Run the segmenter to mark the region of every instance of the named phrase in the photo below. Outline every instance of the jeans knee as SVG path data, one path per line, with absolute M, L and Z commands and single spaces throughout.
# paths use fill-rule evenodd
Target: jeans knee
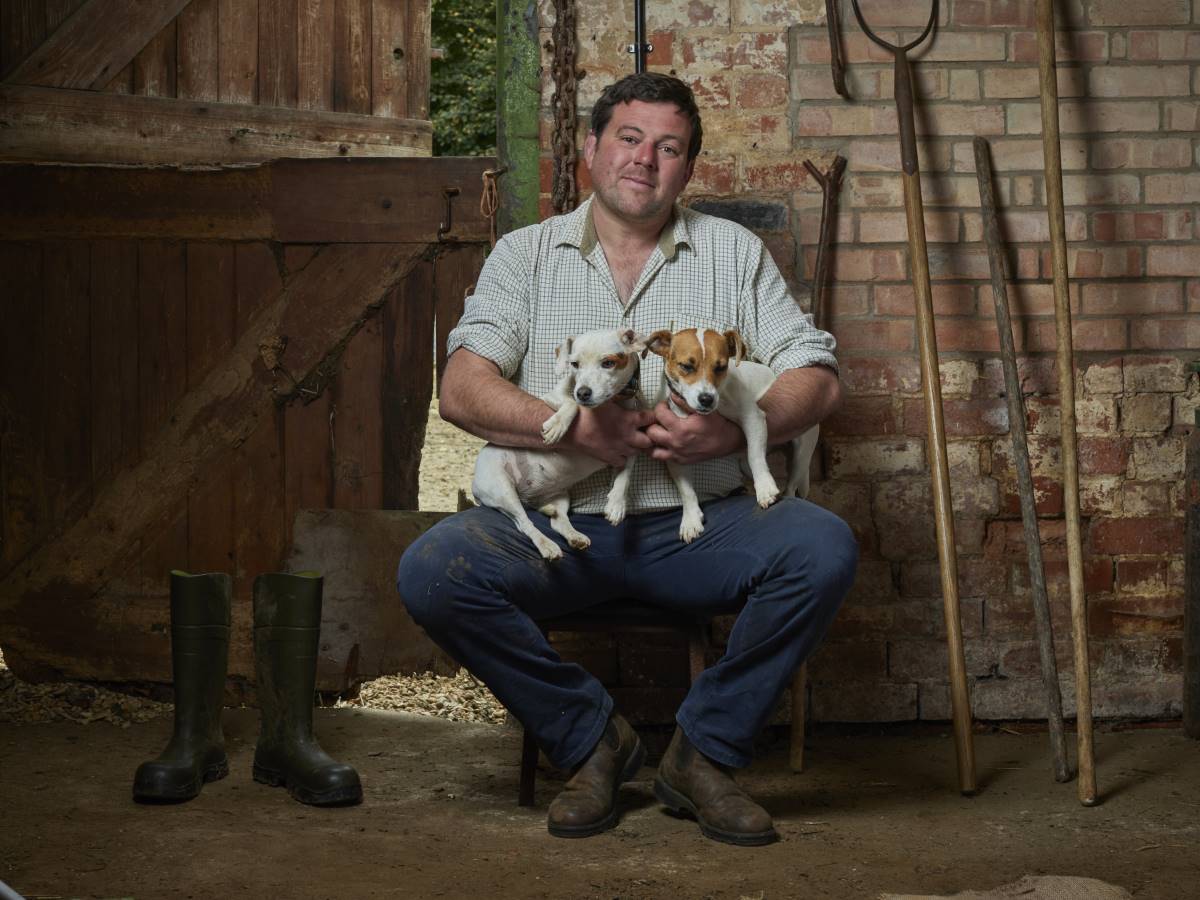
M 401 602 L 412 619 L 432 636 L 441 633 L 452 617 L 450 592 L 453 587 L 446 573 L 451 556 L 438 551 L 439 542 L 432 531 L 424 534 L 408 548 L 402 556 L 397 570 L 396 585 Z
M 786 568 L 803 582 L 808 594 L 825 608 L 830 619 L 834 615 L 853 584 L 859 553 L 858 543 L 849 525 L 832 513 L 822 510 L 818 522 L 808 522 L 809 539 L 792 543 L 786 555 Z

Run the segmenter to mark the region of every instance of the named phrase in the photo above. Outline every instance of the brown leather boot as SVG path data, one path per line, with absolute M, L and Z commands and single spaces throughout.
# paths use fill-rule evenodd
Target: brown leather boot
M 662 803 L 678 814 L 688 814 L 696 819 L 703 834 L 714 840 L 742 846 L 756 846 L 772 843 L 779 838 L 768 813 L 745 794 L 734 781 L 727 768 L 710 760 L 692 745 L 681 728 L 677 727 L 659 768 L 654 784 L 655 794 Z
M 610 829 L 617 823 L 618 815 L 616 800 L 620 785 L 634 777 L 644 761 L 645 751 L 638 735 L 623 717 L 614 713 L 609 719 L 602 737 L 587 759 L 582 763 L 550 806 L 548 816 L 548 832 L 555 836 L 572 838 L 587 837 Z

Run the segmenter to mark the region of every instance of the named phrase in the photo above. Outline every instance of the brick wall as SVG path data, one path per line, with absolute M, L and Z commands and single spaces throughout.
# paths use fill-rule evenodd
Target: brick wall
M 849 160 L 839 219 L 833 312 L 848 400 L 824 431 L 824 478 L 811 496 L 851 522 L 863 548 L 859 579 L 824 648 L 812 662 L 811 710 L 822 721 L 883 721 L 949 718 L 942 616 L 901 188 L 890 56 L 864 38 L 846 1 L 842 20 L 852 103 L 836 97 L 821 0 L 666 0 L 647 4 L 652 69 L 675 72 L 694 86 L 704 114 L 706 142 L 687 198 L 755 227 L 806 304 L 820 212 L 820 190 L 800 164 L 809 157 L 824 168 L 837 152 Z M 1185 364 L 1200 355 L 1200 140 L 1200 0 L 1068 0 L 1057 3 L 1063 169 L 1075 347 L 1084 546 L 1096 712 L 1098 716 L 1178 716 L 1181 694 L 1183 448 L 1200 390 Z M 1073 712 L 1053 307 L 1041 143 L 1033 0 L 943 0 L 935 42 L 915 57 L 921 160 L 959 554 L 962 617 L 976 716 L 991 719 L 1044 716 L 1021 524 L 971 144 L 976 133 L 990 141 L 1013 279 L 1012 303 L 1066 707 Z M 578 4 L 581 142 L 591 105 L 603 85 L 631 70 L 632 4 L 618 0 Z M 655 719 L 683 688 L 651 641 L 565 646 L 588 657 L 615 689 Z M 910 40 L 928 16 L 927 0 L 862 0 L 863 10 L 883 34 Z M 543 192 L 549 193 L 549 110 L 544 115 Z M 554 6 L 541 0 L 543 36 L 548 43 Z M 543 98 L 552 96 L 547 52 Z

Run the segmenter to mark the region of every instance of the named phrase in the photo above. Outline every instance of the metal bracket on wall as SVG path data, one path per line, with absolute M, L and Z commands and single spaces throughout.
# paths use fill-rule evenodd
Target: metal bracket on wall
M 439 241 L 445 240 L 447 235 L 453 227 L 453 211 L 452 202 L 454 197 L 460 194 L 460 189 L 456 187 L 443 188 L 443 194 L 445 201 L 445 212 L 443 220 L 439 225 L 436 236 Z
M 627 45 L 627 52 L 633 54 L 635 59 L 635 73 L 643 73 L 646 69 L 646 56 L 653 51 L 653 46 L 646 42 L 645 29 L 645 0 L 634 0 L 634 25 L 635 29 L 634 42 Z

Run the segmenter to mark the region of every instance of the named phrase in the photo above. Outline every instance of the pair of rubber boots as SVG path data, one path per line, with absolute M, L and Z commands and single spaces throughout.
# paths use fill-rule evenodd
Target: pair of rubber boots
M 285 786 L 296 800 L 319 807 L 358 804 L 363 797 L 359 776 L 351 766 L 334 761 L 316 743 L 312 727 L 323 579 L 316 574 L 260 574 L 253 585 L 254 643 L 261 727 L 253 764 L 253 780 L 273 786 Z M 231 579 L 224 573 L 190 575 L 176 570 L 171 573 L 171 638 L 175 699 L 174 730 L 170 743 L 159 757 L 138 767 L 133 784 L 133 798 L 140 802 L 181 802 L 197 797 L 203 784 L 226 777 L 228 768 L 221 722 L 230 633 Z

